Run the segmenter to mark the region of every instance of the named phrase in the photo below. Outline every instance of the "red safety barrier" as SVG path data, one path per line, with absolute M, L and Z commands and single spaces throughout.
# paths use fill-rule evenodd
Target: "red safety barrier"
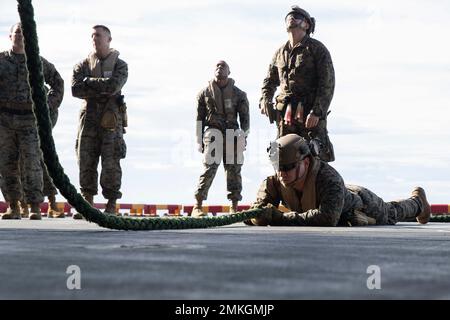
M 174 205 L 152 204 L 134 204 L 120 203 L 116 205 L 116 212 L 121 215 L 120 210 L 128 210 L 130 216 L 159 216 L 158 211 L 166 211 L 163 215 L 178 216 L 183 214 L 190 216 L 193 209 L 193 205 Z M 214 217 L 219 213 L 228 213 L 230 206 L 214 205 L 205 206 L 203 208 L 204 213 L 211 213 Z M 450 204 L 431 204 L 431 213 L 434 215 L 450 214 Z M 57 205 L 59 210 L 65 212 L 68 216 L 72 216 L 72 206 L 64 202 L 58 202 Z M 41 211 L 45 217 L 48 209 L 48 203 L 46 202 L 41 204 Z M 7 203 L 0 201 L 0 213 L 6 212 L 7 208 Z M 104 209 L 107 205 L 104 203 L 95 203 L 94 207 L 100 210 Z M 251 207 L 248 205 L 238 205 L 238 211 L 248 210 Z M 286 207 L 280 206 L 281 211 L 287 211 Z M 128 212 L 123 214 L 128 215 Z
M 433 204 L 435 205 L 431 205 L 431 211 L 432 213 L 437 215 L 442 214 L 449 214 L 450 212 L 450 205 L 444 204 Z

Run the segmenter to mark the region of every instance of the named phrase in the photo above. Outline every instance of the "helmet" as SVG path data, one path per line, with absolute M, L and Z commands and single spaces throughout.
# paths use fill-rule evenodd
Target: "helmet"
M 290 170 L 294 168 L 298 162 L 311 155 L 309 144 L 305 139 L 296 134 L 288 134 L 288 135 L 281 137 L 275 141 L 272 142 L 268 150 L 270 160 L 276 171 L 286 171 Z
M 291 7 L 291 9 L 286 16 L 285 19 L 286 21 L 287 16 L 291 14 L 298 14 L 302 16 L 307 21 L 310 26 L 308 30 L 307 29 L 307 34 L 314 33 L 315 27 L 315 18 L 310 16 L 310 14 L 305 10 L 301 8 L 296 5 L 295 5 Z

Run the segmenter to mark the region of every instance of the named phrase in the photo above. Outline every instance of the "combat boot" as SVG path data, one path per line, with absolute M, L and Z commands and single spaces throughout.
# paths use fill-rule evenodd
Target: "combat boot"
M 105 214 L 115 215 L 116 213 L 116 199 L 109 199 L 106 205 L 106 207 L 104 211 Z
M 232 214 L 233 214 L 237 213 L 238 203 L 239 202 L 234 200 L 233 199 L 232 204 L 230 207 L 229 213 Z
M 48 198 L 48 208 L 47 215 L 48 213 L 48 218 L 64 218 L 65 216 L 64 212 L 60 212 L 58 209 L 56 201 L 55 195 L 49 195 Z
M 17 220 L 21 219 L 21 214 L 19 205 L 18 201 L 11 201 L 9 204 L 9 206 L 5 214 L 3 214 L 2 219 L 9 220 L 13 220 L 11 219 Z
M 32 203 L 30 209 L 29 219 L 32 220 L 41 220 L 42 218 L 41 214 L 40 205 L 39 203 Z
M 197 218 L 202 217 L 208 216 L 207 215 L 207 213 L 203 212 L 202 204 L 203 200 L 198 197 L 196 197 L 197 202 L 194 206 L 191 213 L 191 217 Z
M 90 194 L 83 194 L 83 197 L 87 203 L 88 202 L 91 206 L 94 206 L 94 196 Z
M 94 202 L 93 200 L 94 196 L 90 194 L 83 194 L 83 197 L 87 203 L 88 202 L 91 206 L 94 206 Z M 80 220 L 84 219 L 83 215 L 81 213 L 77 212 L 73 214 L 73 219 L 78 220 Z
M 28 218 L 29 214 L 29 208 L 27 203 L 23 200 L 20 201 L 21 213 L 21 217 L 24 218 Z
M 411 194 L 412 198 L 418 198 L 422 204 L 422 211 L 420 212 L 416 215 L 416 219 L 420 224 L 424 224 L 428 223 L 430 219 L 431 209 L 430 204 L 428 203 L 424 189 L 420 187 L 415 187 Z

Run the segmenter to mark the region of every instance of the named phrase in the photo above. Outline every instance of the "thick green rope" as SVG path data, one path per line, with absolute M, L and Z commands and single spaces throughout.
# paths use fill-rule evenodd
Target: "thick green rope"
M 450 215 L 435 215 L 430 218 L 430 222 L 433 222 L 446 223 L 450 222 Z
M 188 217 L 174 218 L 150 218 L 138 219 L 106 215 L 89 205 L 77 191 L 70 181 L 60 163 L 55 149 L 48 109 L 46 93 L 44 89 L 44 80 L 39 52 L 36 24 L 34 20 L 34 10 L 31 0 L 18 0 L 18 9 L 22 25 L 29 76 L 29 80 L 37 123 L 40 140 L 40 146 L 44 156 L 44 160 L 55 185 L 72 206 L 84 216 L 86 220 L 107 228 L 122 230 L 153 230 L 207 228 L 228 225 L 260 216 L 264 213 L 264 209 L 257 209 L 249 210 L 230 215 L 208 218 L 197 219 Z

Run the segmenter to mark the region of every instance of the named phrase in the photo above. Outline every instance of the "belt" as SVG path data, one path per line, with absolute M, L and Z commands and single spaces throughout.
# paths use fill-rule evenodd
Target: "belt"
M 0 108 L 1 112 L 5 112 L 7 113 L 23 115 L 28 114 L 32 114 L 32 103 L 28 102 L 12 102 L 6 101 L 8 102 L 0 102 Z
M 32 115 L 33 113 L 33 111 L 31 110 L 24 110 L 14 109 L 3 107 L 0 108 L 0 113 L 6 113 L 16 115 Z

